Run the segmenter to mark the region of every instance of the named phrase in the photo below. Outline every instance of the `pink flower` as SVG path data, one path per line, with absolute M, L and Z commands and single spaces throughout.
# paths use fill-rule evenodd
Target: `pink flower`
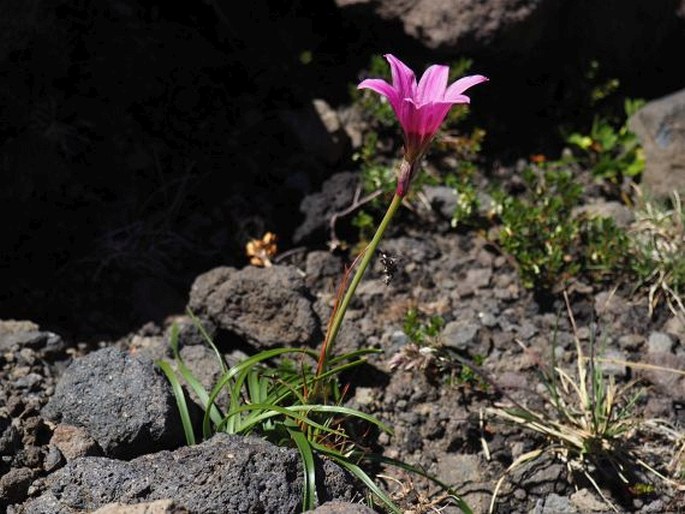
M 385 54 L 390 65 L 392 76 L 392 85 L 381 79 L 366 79 L 359 84 L 358 89 L 368 88 L 386 97 L 390 103 L 398 118 L 404 134 L 404 158 L 398 174 L 397 195 L 402 196 L 406 195 L 412 178 L 422 158 L 452 105 L 463 103 L 470 103 L 470 98 L 463 94 L 467 89 L 488 79 L 481 75 L 466 76 L 448 86 L 448 78 L 449 70 L 447 66 L 439 65 L 429 66 L 417 84 L 414 72 L 402 62 L 391 54 Z

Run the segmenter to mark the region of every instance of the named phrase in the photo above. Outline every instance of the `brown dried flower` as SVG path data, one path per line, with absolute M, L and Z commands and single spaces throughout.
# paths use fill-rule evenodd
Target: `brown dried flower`
M 250 259 L 250 264 L 255 266 L 264 267 L 269 267 L 272 265 L 271 260 L 277 253 L 277 235 L 271 232 L 266 232 L 261 239 L 252 239 L 247 243 L 245 248 L 246 254 Z

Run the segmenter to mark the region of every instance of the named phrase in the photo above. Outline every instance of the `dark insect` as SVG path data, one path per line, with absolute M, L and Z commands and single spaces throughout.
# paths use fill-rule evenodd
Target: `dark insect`
M 394 257 L 388 253 L 381 250 L 380 253 L 380 261 L 383 268 L 383 282 L 387 285 L 389 285 L 398 270 L 398 265 L 399 259 Z

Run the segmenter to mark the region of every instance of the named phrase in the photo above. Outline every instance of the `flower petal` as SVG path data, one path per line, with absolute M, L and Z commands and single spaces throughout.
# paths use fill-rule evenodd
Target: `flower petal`
M 414 101 L 410 98 L 405 98 L 400 100 L 399 108 L 396 111 L 400 124 L 405 133 L 420 133 L 420 119 L 417 107 Z
M 403 98 L 414 98 L 417 86 L 414 72 L 400 60 L 391 54 L 386 54 L 385 57 L 388 61 L 390 65 L 393 82 L 393 86 L 397 91 L 400 99 Z
M 437 131 L 447 114 L 452 104 L 451 102 L 432 102 L 418 106 L 414 100 L 410 99 L 403 99 L 401 102 L 401 108 L 398 112 L 398 116 L 402 127 L 405 133 L 406 151 L 412 155 L 420 155 L 425 149 L 424 144 L 430 141 Z
M 464 91 L 475 85 L 490 80 L 486 77 L 481 75 L 474 75 L 461 78 L 448 87 L 444 99 L 446 101 L 451 101 L 455 103 L 463 103 L 463 99 L 458 99 Z
M 448 81 L 449 69 L 447 66 L 439 65 L 432 65 L 425 71 L 418 84 L 416 99 L 420 105 L 433 101 L 442 101 L 445 95 Z
M 419 107 L 417 117 L 420 118 L 419 131 L 423 134 L 430 134 L 431 136 L 435 134 L 444 120 L 453 102 L 430 102 Z
M 465 95 L 456 95 L 451 98 L 450 101 L 451 104 L 470 104 L 470 97 L 469 97 Z
M 399 97 L 397 90 L 385 81 L 381 79 L 365 79 L 357 87 L 360 89 L 370 89 L 388 98 L 390 103 L 397 113 L 397 108 Z

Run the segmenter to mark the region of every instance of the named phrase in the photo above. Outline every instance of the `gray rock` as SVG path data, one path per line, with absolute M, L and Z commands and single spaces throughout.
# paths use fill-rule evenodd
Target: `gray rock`
M 627 301 L 617 293 L 605 291 L 601 291 L 595 296 L 594 303 L 595 312 L 601 317 L 608 315 L 617 315 L 628 311 L 629 306 Z
M 0 328 L 0 351 L 4 352 L 9 351 L 17 352 L 26 348 L 39 351 L 46 357 L 51 357 L 62 353 L 66 350 L 66 345 L 59 335 L 53 333 L 36 330 L 23 331 L 18 329 L 23 325 L 14 326 L 17 330 L 9 330 L 6 325 Z
M 618 339 L 618 344 L 621 349 L 625 351 L 637 351 L 644 342 L 644 337 L 638 334 L 623 334 Z
M 454 189 L 446 186 L 430 186 L 428 185 L 423 187 L 423 191 L 426 196 L 428 202 L 435 211 L 439 212 L 441 216 L 448 220 L 452 218 L 455 212 L 457 205 L 457 196 Z
M 137 503 L 171 499 L 180 507 L 196 514 L 231 513 L 300 513 L 302 494 L 302 476 L 300 459 L 297 450 L 277 447 L 259 438 L 219 434 L 202 444 L 143 456 L 127 462 L 100 457 L 85 457 L 77 459 L 47 478 L 41 495 L 27 502 L 17 510 L 22 514 L 66 514 L 78 509 L 91 511 L 114 502 Z M 323 467 L 320 500 L 351 500 L 355 492 L 348 475 L 330 461 L 325 461 Z
M 446 453 L 437 463 L 437 477 L 445 483 L 449 483 L 459 490 L 462 497 L 474 512 L 487 512 L 490 499 L 490 495 L 486 493 L 488 480 L 484 472 L 486 468 L 484 460 L 480 455 L 468 454 Z
M 634 211 L 622 203 L 614 201 L 602 201 L 586 204 L 572 210 L 572 216 L 576 217 L 583 214 L 590 218 L 608 218 L 613 220 L 618 227 L 627 228 L 635 219 Z
M 685 344 L 685 318 L 681 315 L 676 316 L 672 316 L 663 326 L 663 331 L 677 338 L 681 345 Z
M 546 498 L 542 510 L 542 514 L 577 514 L 578 511 L 568 498 L 558 495 L 554 493 L 550 493 Z
M 478 315 L 481 322 L 484 327 L 492 328 L 498 325 L 498 321 L 497 317 L 493 314 L 489 312 L 479 312 Z
M 647 343 L 647 350 L 648 354 L 671 353 L 674 343 L 672 339 L 668 334 L 660 332 L 652 332 L 649 336 Z
M 546 495 L 554 491 L 554 485 L 566 471 L 564 466 L 553 462 L 551 459 L 546 461 L 539 458 L 536 461 L 536 466 L 522 466 L 516 469 L 511 472 L 511 482 L 518 484 L 523 488 L 531 495 Z
M 0 456 L 4 456 L 13 455 L 21 446 L 21 438 L 16 426 L 12 422 L 12 418 L 0 409 Z
M 65 458 L 57 447 L 53 445 L 48 445 L 47 453 L 43 462 L 43 470 L 48 473 L 52 473 L 65 464 Z
M 434 239 L 423 237 L 411 237 L 403 236 L 391 239 L 385 239 L 382 243 L 382 249 L 399 260 L 399 268 L 410 270 L 416 269 L 417 263 L 425 263 L 437 259 L 440 255 L 440 251 Z
M 681 401 L 685 400 L 685 378 L 678 371 L 685 369 L 685 357 L 678 356 L 671 353 L 662 352 L 660 353 L 648 354 L 644 360 L 654 368 L 641 370 L 639 374 L 643 376 L 656 387 L 655 388 L 659 393 L 667 395 L 674 400 Z
M 619 377 L 627 377 L 628 373 L 628 368 L 623 362 L 628 361 L 627 357 L 624 353 L 617 349 L 607 349 L 602 356 L 603 360 L 598 364 L 604 374 Z
M 448 323 L 444 328 L 442 334 L 442 341 L 447 346 L 459 350 L 466 350 L 471 349 L 476 343 L 476 338 L 480 327 L 478 324 L 473 322 L 460 320 Z
M 323 183 L 321 192 L 305 196 L 300 205 L 300 211 L 304 214 L 305 218 L 301 225 L 294 231 L 293 241 L 297 244 L 313 237 L 317 234 L 325 233 L 328 229 L 331 217 L 351 205 L 354 197 L 355 191 L 359 183 L 359 174 L 351 172 L 341 172 L 333 175 Z
M 668 198 L 674 189 L 685 194 L 685 89 L 657 100 L 650 102 L 631 117 L 629 121 L 629 128 L 636 133 L 645 151 L 646 166 L 642 178 L 642 185 L 652 195 L 657 197 Z
M 0 337 L 11 333 L 32 332 L 39 331 L 39 326 L 33 322 L 25 320 L 15 320 L 12 319 L 8 320 L 0 320 Z
M 405 33 L 419 41 L 428 48 L 465 53 L 490 51 L 497 53 L 520 54 L 530 50 L 541 38 L 548 21 L 554 20 L 559 2 L 555 0 L 485 0 L 477 2 L 466 0 L 418 0 L 411 2 L 392 0 L 335 0 L 339 7 L 355 6 L 367 3 L 377 17 L 403 25 Z
M 473 268 L 466 271 L 464 282 L 466 288 L 478 289 L 488 287 L 492 277 L 492 268 Z
M 323 293 L 335 293 L 338 284 L 342 279 L 344 271 L 344 266 L 340 258 L 326 251 L 313 251 L 307 254 L 305 269 L 306 274 L 305 283 L 310 290 Z
M 594 512 L 611 512 L 607 504 L 592 491 L 586 488 L 582 488 L 570 495 L 570 499 L 573 505 L 581 512 L 587 513 Z
M 197 277 L 191 289 L 189 307 L 196 315 L 210 320 L 220 328 L 231 332 L 258 347 L 301 345 L 319 341 L 321 335 L 319 322 L 313 308 L 313 299 L 304 285 L 304 280 L 299 271 L 291 266 L 273 266 L 269 268 L 246 267 L 241 270 L 227 267 L 217 268 Z
M 535 336 L 538 332 L 538 328 L 534 324 L 529 321 L 524 319 L 521 324 L 517 329 L 518 336 L 522 339 L 527 340 Z
M 104 348 L 74 361 L 67 369 L 58 383 L 54 394 L 43 410 L 43 415 L 49 419 L 84 428 L 97 442 L 107 456 L 129 458 L 156 450 L 176 447 L 184 441 L 177 407 L 167 381 L 154 367 L 153 362 L 129 355 L 114 348 Z

